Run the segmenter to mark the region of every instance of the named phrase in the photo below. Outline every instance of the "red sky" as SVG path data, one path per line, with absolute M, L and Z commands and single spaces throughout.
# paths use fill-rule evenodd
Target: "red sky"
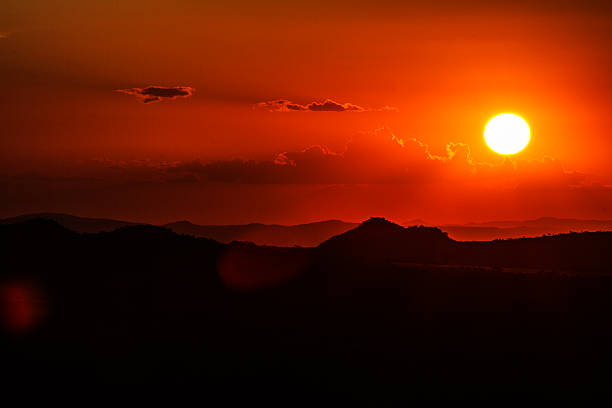
M 612 219 L 611 109 L 612 91 L 610 43 L 612 7 L 607 2 L 571 1 L 454 2 L 362 1 L 319 2 L 243 1 L 208 2 L 188 1 L 5 1 L 0 8 L 0 122 L 0 216 L 46 211 L 154 222 L 188 219 L 200 223 L 278 222 L 294 223 L 333 218 L 356 221 L 378 214 L 399 221 L 420 218 L 430 222 L 457 222 L 549 216 Z M 532 139 L 525 150 L 507 160 L 491 151 L 483 141 L 483 128 L 491 117 L 504 111 L 519 114 L 531 125 Z

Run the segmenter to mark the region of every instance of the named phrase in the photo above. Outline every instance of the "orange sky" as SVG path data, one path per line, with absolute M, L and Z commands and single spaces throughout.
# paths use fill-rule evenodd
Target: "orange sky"
M 9 1 L 0 6 L 0 120 L 0 183 L 3 187 L 0 217 L 35 211 L 67 212 L 87 216 L 108 216 L 154 222 L 185 218 L 196 222 L 221 223 L 254 221 L 292 223 L 328 218 L 358 220 L 379 214 L 400 221 L 416 218 L 444 222 L 547 216 L 612 218 L 611 116 L 612 90 L 610 45 L 612 7 L 607 2 L 565 1 L 460 2 L 354 1 L 327 2 L 233 1 L 216 2 L 176 1 Z M 519 113 L 530 125 L 533 137 L 525 150 L 507 161 L 487 148 L 481 135 L 487 120 L 501 112 Z M 173 98 L 163 96 L 148 102 L 137 94 L 152 85 L 186 92 Z M 320 108 L 326 99 L 336 102 Z

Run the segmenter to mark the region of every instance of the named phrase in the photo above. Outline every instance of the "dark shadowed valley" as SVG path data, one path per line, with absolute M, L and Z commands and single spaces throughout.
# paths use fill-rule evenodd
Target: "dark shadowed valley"
M 2 308 L 2 357 L 4 369 L 12 373 L 5 383 L 11 386 L 55 387 L 68 383 L 89 390 L 158 385 L 169 389 L 179 386 L 234 400 L 266 393 L 271 386 L 279 399 L 289 396 L 375 402 L 430 399 L 533 397 L 550 399 L 608 397 L 610 374 L 612 329 L 607 321 L 612 309 L 612 232 L 575 233 L 535 238 L 481 242 L 458 242 L 434 227 L 402 227 L 380 218 L 373 218 L 312 248 L 259 246 L 246 242 L 222 243 L 145 225 L 128 225 L 108 232 L 76 233 L 50 220 L 36 219 L 0 226 L 2 269 L 0 280 Z

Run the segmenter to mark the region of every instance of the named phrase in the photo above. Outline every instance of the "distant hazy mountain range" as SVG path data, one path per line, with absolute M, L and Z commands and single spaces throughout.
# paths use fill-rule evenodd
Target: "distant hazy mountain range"
M 359 223 L 349 223 L 337 220 L 324 221 L 305 224 L 288 226 L 278 225 L 269 225 L 257 223 L 242 225 L 198 225 L 185 221 L 170 223 L 163 226 L 178 233 L 214 239 L 223 243 L 234 241 L 248 241 L 260 245 L 285 246 L 296 246 L 312 247 L 317 245 L 333 236 L 337 235 L 356 227 Z
M 173 222 L 161 226 L 178 233 L 213 239 L 222 243 L 228 243 L 234 241 L 247 241 L 260 245 L 313 247 L 335 236 L 357 227 L 360 223 L 353 223 L 336 220 L 324 221 L 290 226 L 256 223 L 241 225 L 199 225 L 186 221 Z M 451 238 L 461 241 L 485 241 L 489 240 L 538 236 L 571 232 L 596 231 L 612 231 L 612 220 L 583 220 L 546 217 L 533 220 L 519 221 L 497 221 L 456 225 L 442 225 L 437 227 L 448 233 Z M 88 218 L 56 213 L 40 213 L 38 214 L 28 214 L 0 220 L 0 224 L 14 223 L 39 218 L 52 220 L 73 231 L 83 233 L 109 232 L 121 227 L 140 224 L 121 220 Z M 417 225 L 435 226 L 420 220 L 411 220 L 402 224 L 406 226 Z
M 241 225 L 198 225 L 185 221 L 181 221 L 160 225 L 177 233 L 213 239 L 222 243 L 228 243 L 234 241 L 248 241 L 259 245 L 282 246 L 294 246 L 313 247 L 334 236 L 356 227 L 359 223 L 349 223 L 336 220 L 330 220 L 292 226 L 274 225 L 269 225 L 257 223 Z M 65 214 L 47 213 L 28 214 L 0 220 L 0 224 L 16 223 L 38 218 L 52 220 L 66 228 L 79 233 L 86 233 L 109 232 L 121 227 L 139 224 L 137 223 L 108 219 L 98 219 L 79 217 Z
M 599 231 L 608 231 L 612 230 L 612 220 L 591 220 L 569 219 L 548 217 L 544 217 L 533 220 L 517 221 L 498 221 L 478 223 L 470 223 L 462 225 L 443 225 L 438 227 L 442 230 L 448 232 L 449 236 L 456 240 L 465 241 L 483 241 L 496 239 L 500 239 L 541 236 L 547 234 L 556 234 L 572 232 Z
M 27 214 L 0 220 L 0 224 L 9 224 L 18 223 L 34 219 L 43 219 L 52 220 L 64 227 L 75 232 L 82 233 L 87 233 L 110 232 L 122 227 L 133 225 L 139 225 L 139 223 L 128 222 L 109 219 L 86 218 L 66 214 L 54 213 L 36 213 L 34 214 Z

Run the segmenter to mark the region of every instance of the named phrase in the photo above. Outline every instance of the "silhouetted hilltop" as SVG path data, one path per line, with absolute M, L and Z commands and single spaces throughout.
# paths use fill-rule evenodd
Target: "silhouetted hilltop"
M 227 243 L 234 241 L 246 241 L 261 245 L 284 246 L 295 246 L 314 247 L 329 238 L 353 228 L 359 224 L 333 220 L 324 221 L 290 226 L 276 225 L 269 225 L 257 223 L 242 225 L 197 225 L 184 220 L 163 225 L 178 233 L 186 234 L 214 239 L 220 242 Z
M 319 253 L 328 258 L 334 258 L 345 259 L 349 258 L 386 261 L 409 261 L 435 263 L 446 262 L 452 241 L 447 235 L 438 228 L 419 226 L 410 227 L 406 228 L 380 217 L 373 217 L 351 230 L 327 240 L 318 247 Z
M 104 231 L 112 231 L 118 228 L 131 225 L 140 225 L 138 223 L 108 219 L 86 218 L 66 214 L 52 213 L 38 213 L 34 214 L 27 214 L 0 220 L 0 224 L 10 224 L 22 222 L 35 219 L 42 219 L 51 220 L 66 228 L 79 233 L 96 233 Z
M 558 270 L 600 273 L 612 272 L 612 250 L 612 232 L 594 232 L 574 233 L 528 238 L 475 242 L 464 242 L 452 240 L 446 233 L 437 228 L 420 226 L 409 227 L 405 228 L 382 218 L 371 218 L 356 228 L 334 237 L 323 243 L 316 249 L 323 258 L 330 260 L 366 260 L 372 262 L 386 262 L 391 261 L 424 264 L 440 264 L 516 268 L 526 268 L 532 270 Z

